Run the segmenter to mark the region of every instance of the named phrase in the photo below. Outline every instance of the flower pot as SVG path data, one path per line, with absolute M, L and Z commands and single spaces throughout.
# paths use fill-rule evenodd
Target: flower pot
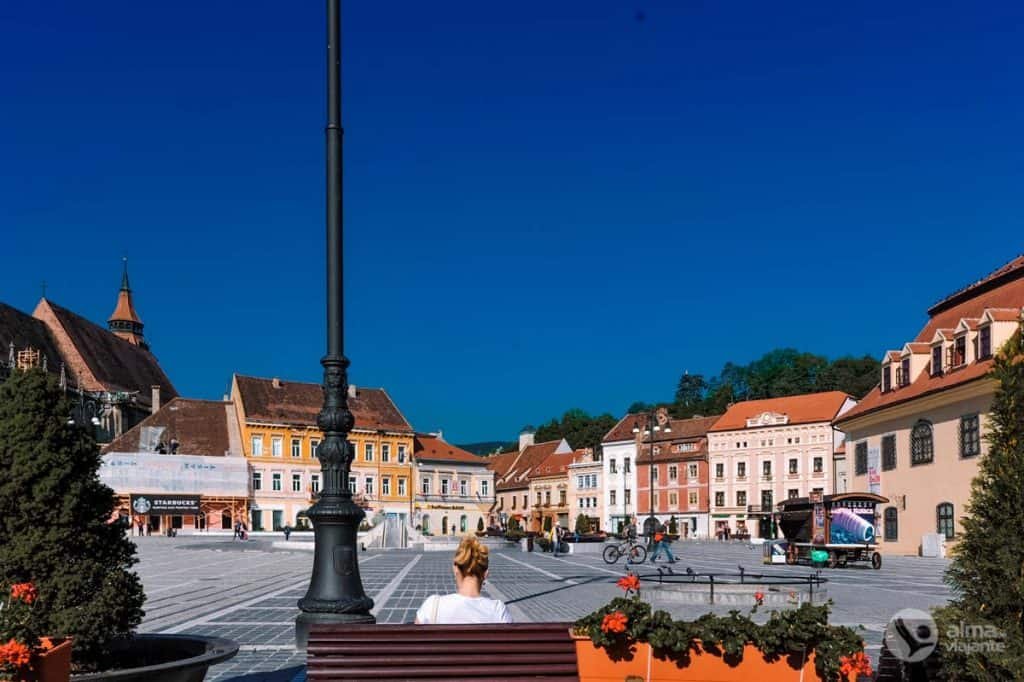
M 798 656 L 796 660 L 784 658 L 768 662 L 756 647 L 747 644 L 742 660 L 734 665 L 715 654 L 704 651 L 700 646 L 690 653 L 688 662 L 659 658 L 653 654 L 650 645 L 644 642 L 633 643 L 630 649 L 631 656 L 615 661 L 606 650 L 595 646 L 589 638 L 574 636 L 580 682 L 621 682 L 634 680 L 648 682 L 742 682 L 748 680 L 763 682 L 776 682 L 817 679 L 812 654 Z
M 33 673 L 33 679 L 37 682 L 67 682 L 70 677 L 72 643 L 71 639 L 53 640 L 49 638 L 42 638 L 42 651 L 33 655 L 31 665 Z

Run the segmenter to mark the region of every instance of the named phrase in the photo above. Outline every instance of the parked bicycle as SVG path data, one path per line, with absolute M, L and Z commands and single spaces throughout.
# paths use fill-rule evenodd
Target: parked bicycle
M 646 548 L 642 545 L 637 543 L 633 540 L 627 540 L 607 546 L 604 550 L 602 555 L 605 562 L 609 564 L 613 564 L 623 557 L 627 557 L 627 563 L 634 564 L 642 564 L 646 560 L 647 554 Z

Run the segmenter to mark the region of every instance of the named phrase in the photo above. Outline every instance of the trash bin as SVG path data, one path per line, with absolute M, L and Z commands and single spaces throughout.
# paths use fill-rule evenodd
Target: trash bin
M 528 552 L 532 552 L 534 548 L 534 538 L 531 534 L 531 536 L 527 536 L 527 550 Z

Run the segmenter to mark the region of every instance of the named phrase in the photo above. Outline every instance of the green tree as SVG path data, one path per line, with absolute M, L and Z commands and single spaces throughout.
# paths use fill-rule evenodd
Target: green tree
M 988 450 L 979 463 L 978 474 L 972 483 L 971 495 L 963 522 L 964 531 L 945 579 L 956 595 L 949 606 L 937 610 L 942 679 L 969 680 L 1017 680 L 1024 669 L 1024 418 L 1024 344 L 1018 331 L 996 358 L 991 375 L 999 382 L 989 417 Z M 947 633 L 963 632 L 962 626 L 970 626 L 975 633 L 987 626 L 1004 636 L 995 647 L 956 647 L 958 638 Z M 972 639 L 962 644 L 984 644 Z
M 97 478 L 102 457 L 89 431 L 67 422 L 72 408 L 53 380 L 40 370 L 15 371 L 0 387 L 0 511 L 0 581 L 34 581 L 39 593 L 35 612 L 43 619 L 42 630 L 51 636 L 73 636 L 76 663 L 91 668 L 109 659 L 108 646 L 113 638 L 129 634 L 142 620 L 144 595 L 138 576 L 129 569 L 136 563 L 135 549 L 122 524 L 111 521 L 115 505 L 114 492 Z
M 855 358 L 850 356 L 838 358 L 831 363 L 819 375 L 816 388 L 820 391 L 826 391 L 837 390 L 842 391 L 858 399 L 863 398 L 879 381 L 880 362 L 871 356 L 866 355 L 859 358 Z
M 699 374 L 690 375 L 687 371 L 680 377 L 675 394 L 675 404 L 686 408 L 695 407 L 704 399 L 705 392 L 708 387 L 703 375 Z
M 537 443 L 565 438 L 573 449 L 598 446 L 603 437 L 619 420 L 607 413 L 594 417 L 579 408 L 574 408 L 565 412 L 560 420 L 553 419 L 539 428 L 534 436 Z
M 589 534 L 591 530 L 591 526 L 589 518 L 580 512 L 575 522 L 575 532 L 581 535 Z

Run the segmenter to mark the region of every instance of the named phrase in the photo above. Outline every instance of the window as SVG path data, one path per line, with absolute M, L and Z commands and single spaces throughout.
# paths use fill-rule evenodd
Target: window
M 792 444 L 793 441 L 791 437 L 789 438 L 787 438 L 787 444 Z
M 737 477 L 741 479 L 746 477 L 746 462 L 737 462 Z
M 798 437 L 796 437 L 794 442 L 797 444 L 800 444 L 801 439 L 800 439 L 799 435 Z
M 382 477 L 381 487 L 381 491 L 383 496 L 391 496 L 391 477 Z M 383 452 L 382 455 L 383 458 Z
M 320 474 L 311 474 L 311 478 L 310 489 L 312 493 L 319 493 L 320 489 Z
M 566 506 L 567 502 L 566 497 L 567 491 L 563 489 L 559 491 L 559 506 Z
M 715 468 L 715 476 L 718 480 L 724 477 L 724 463 L 716 463 Z
M 678 467 L 675 465 L 671 465 L 668 467 L 669 479 L 671 481 L 676 481 L 678 478 Z
M 725 507 L 725 493 L 720 491 L 715 493 L 715 505 L 718 507 Z
M 991 346 L 991 327 L 987 325 L 979 328 L 979 359 L 986 359 L 990 357 L 992 353 Z
M 441 495 L 449 495 L 449 489 L 450 481 L 446 478 L 441 478 Z
M 405 444 L 399 444 L 397 447 L 397 458 L 399 464 L 405 463 L 406 457 L 407 449 Z
M 904 387 L 910 385 L 910 358 L 908 357 L 902 359 L 900 369 L 897 374 L 897 382 L 900 387 Z
M 813 458 L 812 462 L 813 472 L 816 473 L 823 473 L 823 458 L 819 456 Z
M 252 474 L 252 487 L 254 491 L 258 491 L 262 490 L 262 473 L 258 471 L 254 471 Z
M 374 459 L 374 443 L 364 443 L 364 460 L 371 463 Z
M 302 492 L 302 487 L 301 474 L 293 473 L 292 476 L 292 492 Z
M 364 481 L 364 489 L 365 495 L 369 496 L 373 496 L 374 492 L 374 479 L 371 477 L 366 477 Z
M 272 491 L 282 491 L 282 477 L 281 473 L 272 473 Z
M 253 457 L 259 457 L 263 456 L 263 439 L 262 435 L 253 435 L 251 438 L 251 452 Z
M 354 475 L 350 475 L 348 484 L 350 493 L 355 495 L 357 491 L 357 477 Z
M 542 496 L 541 492 L 538 491 L 536 494 L 537 497 L 536 506 L 540 507 L 542 504 Z
M 283 457 L 283 441 L 282 437 L 278 436 L 274 436 L 272 439 L 272 457 Z
M 577 488 L 580 489 L 584 488 L 584 478 L 581 474 L 576 477 L 577 484 Z
M 698 493 L 695 491 L 689 491 L 688 494 L 688 504 L 691 508 L 698 505 Z
M 934 376 L 938 376 L 942 375 L 942 347 L 940 343 L 932 348 L 931 375 Z
M 550 506 L 551 502 L 551 492 L 546 490 L 545 495 L 545 504 L 546 506 Z
M 431 479 L 428 477 L 423 477 L 421 480 L 421 494 L 426 495 L 431 495 Z
M 465 533 L 467 530 L 467 515 L 460 515 L 460 532 Z
M 881 444 L 882 454 L 882 470 L 891 470 L 896 468 L 897 459 L 896 450 L 896 435 L 887 435 L 882 438 Z
M 623 459 L 623 472 L 628 474 L 631 470 L 630 464 L 631 462 L 630 458 L 627 457 Z
M 526 509 L 528 505 L 528 499 L 526 494 L 523 495 L 522 508 Z
M 889 507 L 884 510 L 883 519 L 884 517 L 884 539 L 887 541 L 898 541 L 898 524 L 897 509 L 894 507 Z
M 952 503 L 940 503 L 937 507 L 937 533 L 941 534 L 948 539 L 954 538 L 954 518 L 953 514 L 954 510 Z
M 578 507 L 582 509 L 583 507 L 584 509 L 584 500 L 585 499 L 582 498 L 578 499 Z
M 398 491 L 398 496 L 403 497 L 407 495 L 407 482 L 405 477 L 399 477 L 397 485 Z
M 694 479 L 698 478 L 698 465 L 694 463 L 688 465 L 688 479 Z
M 960 456 L 965 458 L 980 455 L 980 439 L 979 416 L 975 414 L 962 416 L 960 422 Z
M 737 491 L 736 496 L 736 506 L 743 507 L 747 506 L 747 495 L 746 491 Z
M 911 464 L 914 465 L 928 463 L 933 461 L 934 456 L 932 430 L 932 426 L 928 421 L 921 420 L 916 423 L 911 432 Z
M 312 458 L 318 458 L 317 451 L 320 441 L 316 439 L 311 439 L 310 444 L 310 453 Z
M 611 490 L 609 494 L 609 499 L 610 505 L 616 505 L 616 492 L 615 490 Z
M 867 441 L 856 443 L 855 450 L 855 475 L 867 475 Z
M 624 491 L 624 504 L 628 506 L 631 502 L 631 491 L 628 487 Z
M 610 459 L 609 462 L 609 469 L 610 473 L 614 474 L 617 473 L 616 464 L 616 460 L 614 459 Z
M 489 481 L 483 479 L 480 483 L 480 494 L 485 497 L 489 495 Z
M 882 391 L 887 392 L 891 390 L 891 366 L 887 364 L 883 367 L 882 374 Z
M 678 497 L 677 493 L 669 493 L 668 497 L 670 506 L 675 507 L 678 503 Z
M 794 499 L 799 497 L 799 489 L 789 489 L 788 492 L 788 498 L 790 499 Z
M 794 458 L 790 458 L 788 464 L 788 470 L 789 474 L 798 474 L 798 459 Z
M 966 335 L 962 335 L 955 338 L 953 349 L 953 366 L 956 367 L 963 366 L 966 362 Z
M 302 443 L 301 439 L 295 438 L 291 438 L 291 458 L 297 458 L 301 457 L 301 447 Z
M 770 478 L 772 474 L 772 464 L 770 460 L 766 460 L 762 462 L 762 473 L 765 478 Z
M 761 493 L 761 504 L 762 510 L 770 510 L 773 505 L 773 495 L 772 491 L 768 490 L 763 490 Z
M 656 466 L 652 466 L 651 469 L 651 477 L 652 481 L 657 481 L 658 479 L 658 467 Z
M 464 497 L 468 495 L 468 481 L 462 478 L 459 482 L 459 494 Z
M 390 462 L 391 446 L 389 443 L 383 443 L 381 449 L 381 462 L 385 463 Z
M 812 493 L 824 495 L 824 489 L 820 487 L 816 487 L 812 489 Z

